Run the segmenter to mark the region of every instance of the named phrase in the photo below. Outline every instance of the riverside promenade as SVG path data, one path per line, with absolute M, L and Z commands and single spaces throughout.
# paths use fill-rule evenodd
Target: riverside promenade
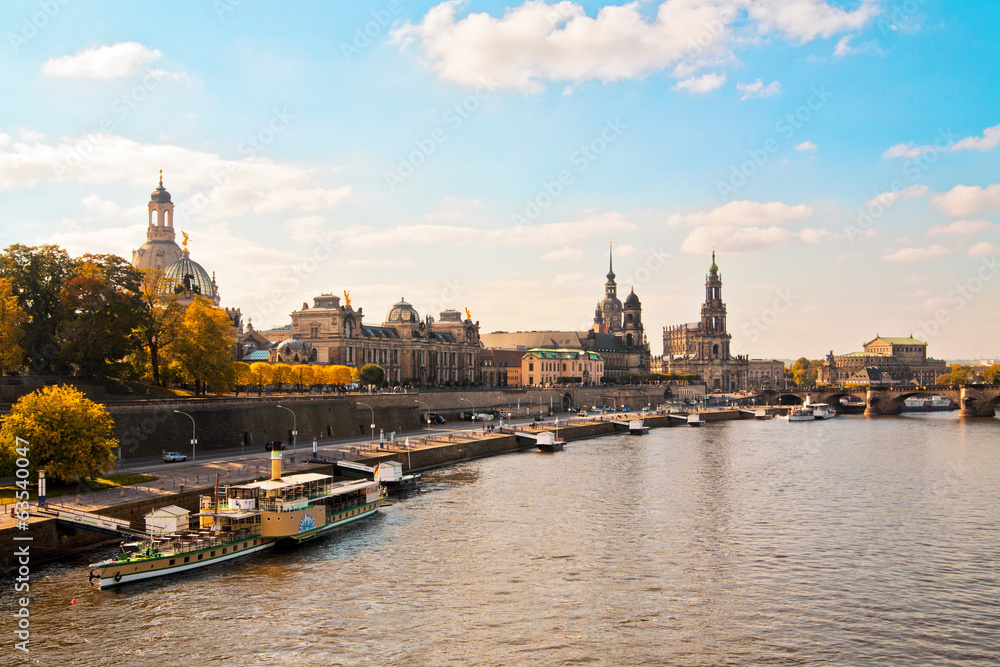
M 151 465 L 129 469 L 130 473 L 154 476 L 155 480 L 98 492 L 83 492 L 50 498 L 46 508 L 49 513 L 61 509 L 87 512 L 128 521 L 141 530 L 144 515 L 156 507 L 175 505 L 197 512 L 199 496 L 213 492 L 217 479 L 220 486 L 245 483 L 268 477 L 270 468 L 270 453 L 255 452 L 211 461 Z M 409 471 L 427 470 L 463 461 L 534 448 L 534 442 L 515 433 L 531 435 L 556 429 L 555 419 L 535 423 L 521 424 L 490 431 L 477 424 L 459 430 L 423 432 L 385 443 L 324 442 L 313 459 L 311 444 L 298 449 L 293 463 L 291 450 L 283 452 L 283 470 L 288 473 L 314 472 L 333 474 L 333 461 L 337 459 L 351 460 L 373 466 L 384 460 L 397 460 Z M 117 542 L 117 538 L 78 529 L 58 527 L 52 515 L 40 512 L 33 501 L 27 530 L 19 527 L 8 505 L 0 517 L 0 571 L 8 571 L 13 565 L 13 536 L 31 534 L 32 551 L 38 562 L 60 559 L 74 553 Z M 569 442 L 623 431 L 622 423 L 641 417 L 635 411 L 559 420 L 559 436 Z M 652 428 L 686 425 L 686 413 L 645 415 L 645 424 Z M 700 414 L 703 423 L 750 418 L 747 412 L 737 410 L 704 410 Z

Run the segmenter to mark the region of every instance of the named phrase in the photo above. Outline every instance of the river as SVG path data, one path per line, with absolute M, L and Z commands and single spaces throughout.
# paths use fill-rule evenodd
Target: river
M 416 665 L 1000 665 L 1000 419 L 960 420 L 953 412 L 921 416 L 870 418 L 849 416 L 821 422 L 747 421 L 654 430 L 646 436 L 611 436 L 570 443 L 558 453 L 525 452 L 469 462 L 425 473 L 423 492 L 384 507 L 376 518 L 295 550 L 267 550 L 242 561 L 102 592 L 87 584 L 87 564 L 114 552 L 103 549 L 67 563 L 35 567 L 32 586 L 30 655 L 13 650 L 14 583 L 5 579 L 0 601 L 4 664 L 75 665 Z

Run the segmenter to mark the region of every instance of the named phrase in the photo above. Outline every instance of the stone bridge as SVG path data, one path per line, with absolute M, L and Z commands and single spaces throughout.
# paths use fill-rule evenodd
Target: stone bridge
M 952 400 L 957 405 L 961 416 L 993 417 L 1000 400 L 1000 385 L 972 385 L 964 386 L 940 385 L 936 386 L 892 388 L 846 387 L 819 387 L 789 390 L 771 390 L 761 393 L 764 399 L 773 404 L 802 404 L 808 394 L 812 403 L 828 403 L 837 408 L 842 398 L 850 397 L 865 402 L 865 415 L 886 415 L 899 414 L 905 400 L 909 397 L 938 395 Z

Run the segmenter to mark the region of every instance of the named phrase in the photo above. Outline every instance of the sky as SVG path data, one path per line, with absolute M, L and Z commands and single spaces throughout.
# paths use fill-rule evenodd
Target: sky
M 404 297 L 423 315 L 467 307 L 483 331 L 586 330 L 603 291 L 612 241 L 620 299 L 635 288 L 653 355 L 662 353 L 662 327 L 698 320 L 712 249 L 717 252 L 734 351 L 755 358 L 793 358 L 855 351 L 874 336 L 918 336 L 938 359 L 1000 358 L 1000 3 L 963 0 L 680 0 L 631 2 L 424 2 L 400 0 L 279 3 L 242 0 L 137 3 L 36 0 L 1 4 L 0 243 L 57 243 L 74 255 L 111 252 L 127 257 L 145 241 L 146 206 L 160 171 L 176 205 L 175 228 L 189 233 L 191 257 L 217 276 L 223 306 L 237 307 L 260 329 L 286 324 L 291 313 L 320 293 L 349 294 L 369 323 L 381 323 L 393 303 Z

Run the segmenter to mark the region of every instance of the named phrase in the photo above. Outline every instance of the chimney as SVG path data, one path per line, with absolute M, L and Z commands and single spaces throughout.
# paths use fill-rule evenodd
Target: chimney
M 276 481 L 281 479 L 281 465 L 282 453 L 280 448 L 280 444 L 276 443 L 271 453 L 271 480 Z

